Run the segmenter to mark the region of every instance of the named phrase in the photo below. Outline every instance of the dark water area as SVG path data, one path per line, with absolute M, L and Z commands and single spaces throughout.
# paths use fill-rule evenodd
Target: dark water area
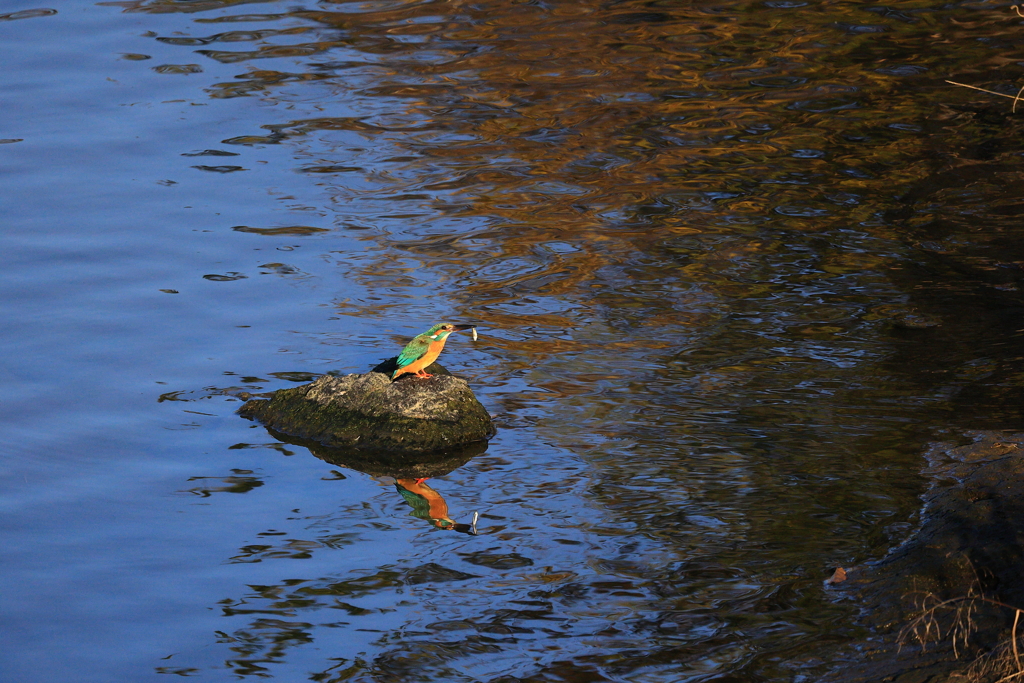
M 915 529 L 924 446 L 967 429 L 1021 428 L 1023 394 L 1021 115 L 1008 99 L 947 85 L 946 78 L 1014 96 L 1024 67 L 1023 21 L 1003 2 L 480 2 L 160 0 L 37 3 L 8 0 L 0 8 L 0 196 L 3 205 L 2 536 L 3 679 L 15 681 L 234 680 L 542 682 L 812 681 L 855 656 L 857 606 L 834 600 L 821 585 L 834 568 L 876 560 Z M 422 497 L 383 472 L 320 459 L 236 415 L 239 392 L 270 392 L 329 372 L 363 372 L 437 320 L 477 323 L 481 339 L 453 335 L 441 362 L 472 385 L 500 429 L 487 449 L 430 481 Z M 441 503 L 459 524 L 480 511 L 479 536 L 436 528 Z

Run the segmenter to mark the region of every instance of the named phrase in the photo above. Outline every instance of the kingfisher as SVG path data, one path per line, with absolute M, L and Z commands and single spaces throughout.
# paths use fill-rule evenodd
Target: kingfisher
M 473 329 L 473 337 L 476 338 L 476 330 L 474 325 L 456 325 L 449 323 L 439 323 L 434 325 L 425 333 L 418 335 L 409 342 L 402 351 L 397 360 L 397 369 L 392 376 L 392 382 L 405 373 L 414 373 L 419 377 L 428 377 L 432 376 L 423 370 L 436 360 L 444 347 L 447 337 L 453 332 L 469 329 Z

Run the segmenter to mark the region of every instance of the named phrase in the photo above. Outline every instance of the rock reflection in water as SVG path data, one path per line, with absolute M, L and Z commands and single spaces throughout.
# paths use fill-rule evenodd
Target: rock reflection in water
M 304 447 L 319 459 L 336 466 L 358 471 L 380 480 L 393 480 L 398 491 L 409 505 L 413 507 L 412 516 L 429 521 L 436 528 L 476 534 L 475 523 L 458 523 L 449 517 L 447 504 L 443 497 L 430 486 L 424 483 L 426 479 L 444 476 L 452 472 L 487 450 L 488 442 L 479 442 L 463 447 L 425 455 L 393 454 L 385 452 L 368 452 L 346 449 L 330 448 L 308 440 L 296 439 L 269 429 L 269 433 L 276 439 Z

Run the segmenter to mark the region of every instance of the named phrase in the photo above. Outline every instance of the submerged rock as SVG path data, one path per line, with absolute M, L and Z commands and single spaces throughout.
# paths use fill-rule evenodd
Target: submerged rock
M 999 666 L 1003 666 L 1015 611 L 1007 606 L 1024 607 L 1024 471 L 1024 434 L 971 432 L 972 444 L 937 443 L 927 452 L 928 467 L 922 472 L 932 480 L 925 496 L 921 526 L 915 535 L 876 564 L 850 569 L 833 590 L 863 606 L 861 622 L 873 631 L 825 681 L 848 683 L 996 680 Z
M 355 374 L 339 377 L 326 375 L 309 384 L 277 391 L 269 400 L 254 399 L 246 402 L 239 411 L 241 416 L 259 421 L 269 428 L 287 435 L 313 441 L 328 447 L 395 454 L 435 452 L 488 440 L 495 432 L 491 418 L 464 380 L 452 376 L 436 363 L 427 369 L 435 375 L 429 378 L 409 377 L 393 383 L 389 375 L 378 371 L 386 363 L 365 374 Z

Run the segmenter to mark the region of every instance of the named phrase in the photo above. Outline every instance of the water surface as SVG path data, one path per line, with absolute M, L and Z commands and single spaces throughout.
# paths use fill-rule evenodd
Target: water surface
M 228 0 L 69 1 L 47 8 L 17 1 L 1 17 L 4 242 L 3 484 L 4 670 L 13 681 L 277 678 L 288 681 L 814 681 L 849 652 L 856 606 L 834 602 L 821 585 L 833 568 L 877 559 L 914 528 L 923 445 L 963 429 L 1020 424 L 1019 165 L 1019 125 L 983 95 L 945 85 L 947 77 L 1014 94 L 1020 60 L 1020 21 L 998 3 L 716 2 L 240 2 Z M 410 506 L 389 478 L 334 466 L 236 416 L 237 394 L 289 387 L 325 372 L 362 372 L 437 320 L 477 322 L 482 338 L 453 337 L 442 360 L 476 389 L 501 430 L 485 452 L 430 484 L 460 523 L 481 512 L 479 537 L 438 529 Z

